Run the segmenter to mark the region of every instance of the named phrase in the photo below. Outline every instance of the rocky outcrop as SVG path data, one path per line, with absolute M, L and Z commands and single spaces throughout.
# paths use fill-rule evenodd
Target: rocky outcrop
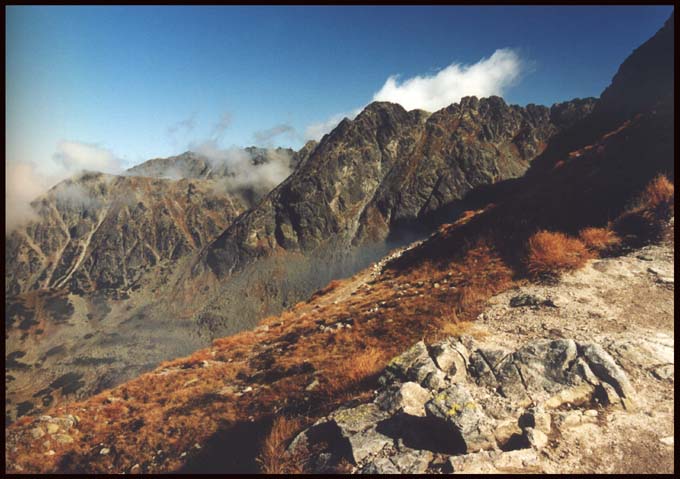
M 626 375 L 610 354 L 597 344 L 578 342 L 568 339 L 530 341 L 514 351 L 498 350 L 465 336 L 458 340 L 450 338 L 428 347 L 422 341 L 391 361 L 380 378 L 381 387 L 373 402 L 337 410 L 299 434 L 288 447 L 289 453 L 308 458 L 308 466 L 312 472 L 327 472 L 344 459 L 352 464 L 356 473 L 484 472 L 546 472 L 536 453 L 558 438 L 559 429 L 595 421 L 600 413 L 595 408 L 617 407 L 632 408 L 636 395 Z M 319 443 L 328 444 L 325 449 L 319 450 Z

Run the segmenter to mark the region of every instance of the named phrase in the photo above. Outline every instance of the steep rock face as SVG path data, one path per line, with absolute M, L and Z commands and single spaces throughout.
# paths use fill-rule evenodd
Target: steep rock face
M 165 260 L 174 260 L 207 244 L 247 207 L 239 199 L 215 190 L 213 182 L 201 180 L 184 180 L 176 181 L 137 177 L 122 177 L 88 172 L 79 177 L 61 182 L 33 204 L 40 219 L 9 234 L 6 245 L 6 294 L 16 294 L 32 290 L 65 288 L 75 293 L 102 290 L 124 291 L 134 287 L 142 272 Z
M 261 203 L 238 220 L 210 245 L 203 257 L 203 262 L 219 275 L 238 269 L 258 257 L 271 255 L 277 249 L 306 252 L 327 248 L 336 250 L 386 239 L 400 224 L 425 220 L 478 186 L 521 175 L 555 133 L 588 114 L 595 103 L 593 99 L 577 100 L 549 108 L 530 104 L 525 108 L 507 105 L 500 97 L 483 98 L 467 97 L 460 102 L 432 114 L 416 110 L 408 112 L 399 105 L 375 101 L 352 121 L 345 119 L 315 147 L 306 161 L 302 162 L 290 177 L 263 199 Z
M 631 120 L 640 114 L 656 114 L 658 109 L 663 115 L 664 110 L 672 112 L 674 95 L 674 14 L 673 12 L 661 29 L 651 38 L 631 53 L 620 66 L 610 85 L 605 89 L 590 115 L 555 137 L 543 155 L 534 162 L 529 170 L 528 175 L 539 174 L 553 167 L 556 163 L 567 159 L 570 152 L 595 142 L 604 135 L 620 127 L 625 122 Z M 672 114 L 667 118 L 673 128 L 674 119 Z
M 674 83 L 674 11 L 662 28 L 651 38 L 635 50 L 620 66 L 609 87 L 605 89 L 595 111 L 596 119 L 602 121 L 605 116 L 611 117 L 614 122 L 629 118 L 656 106 L 661 102 L 672 103 L 674 95 L 673 91 Z

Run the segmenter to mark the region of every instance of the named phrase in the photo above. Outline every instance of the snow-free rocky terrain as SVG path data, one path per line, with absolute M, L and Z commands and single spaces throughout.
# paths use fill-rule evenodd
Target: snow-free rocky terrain
M 313 451 L 312 472 L 332 471 L 344 459 L 353 466 L 348 472 L 371 473 L 416 473 L 435 472 L 474 473 L 523 472 L 542 473 L 673 473 L 674 433 L 674 300 L 673 245 L 648 246 L 622 257 L 592 260 L 583 269 L 564 276 L 557 285 L 526 284 L 493 297 L 470 331 L 458 338 L 451 337 L 428 347 L 422 341 L 388 363 L 372 402 L 343 406 L 298 435 L 289 446 L 289 452 L 307 456 Z
M 501 98 L 467 99 L 431 114 L 377 101 L 290 160 L 291 176 L 263 196 L 243 194 L 214 197 L 221 172 L 193 154 L 149 162 L 137 173 L 188 176 L 180 179 L 88 174 L 57 186 L 38 203 L 43 218 L 7 240 L 5 470 L 10 473 L 353 472 L 673 472 L 673 268 L 674 162 L 674 16 L 626 59 L 599 100 L 577 100 L 549 108 L 508 106 Z M 419 228 L 431 236 L 406 248 Z M 97 200 L 82 208 L 83 191 Z M 267 167 L 254 155 L 252 166 Z

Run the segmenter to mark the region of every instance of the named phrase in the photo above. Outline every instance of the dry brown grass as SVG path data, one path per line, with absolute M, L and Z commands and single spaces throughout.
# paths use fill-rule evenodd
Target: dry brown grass
M 333 280 L 328 283 L 328 285 L 312 294 L 310 299 L 315 299 L 319 297 L 324 296 L 330 293 L 335 290 L 343 284 L 344 280 Z
M 628 243 L 634 246 L 660 240 L 666 235 L 667 222 L 674 213 L 674 186 L 665 175 L 659 175 L 652 180 L 634 201 L 632 206 L 622 213 L 614 222 L 614 227 L 618 234 L 625 238 Z
M 557 278 L 561 272 L 576 269 L 584 265 L 587 260 L 593 257 L 582 241 L 576 238 L 570 237 L 563 233 L 541 230 L 528 239 L 528 251 L 525 264 L 528 275 L 537 280 L 549 280 Z
M 489 335 L 488 332 L 476 329 L 474 321 L 460 321 L 458 322 L 447 322 L 442 325 L 435 335 L 430 338 L 430 342 L 438 341 L 439 340 L 450 337 L 454 337 L 459 338 L 464 335 L 469 335 L 476 339 L 480 340 Z
M 638 207 L 653 210 L 658 210 L 663 215 L 668 214 L 669 210 L 673 208 L 674 204 L 674 186 L 665 175 L 659 175 L 651 181 L 640 195 L 638 199 Z
M 386 364 L 387 360 L 383 351 L 375 347 L 371 347 L 348 359 L 346 365 L 345 376 L 348 380 L 350 384 L 358 384 L 380 372 Z
M 604 253 L 609 251 L 621 244 L 621 240 L 617 234 L 608 227 L 604 228 L 589 227 L 580 231 L 579 236 L 580 239 L 589 250 L 599 253 Z
M 300 461 L 302 458 L 292 457 L 286 450 L 287 446 L 294 437 L 303 427 L 303 422 L 301 418 L 290 418 L 283 416 L 279 416 L 274 419 L 271 429 L 264 441 L 257 461 L 261 466 L 262 472 L 268 474 L 299 474 L 303 472 L 303 467 Z

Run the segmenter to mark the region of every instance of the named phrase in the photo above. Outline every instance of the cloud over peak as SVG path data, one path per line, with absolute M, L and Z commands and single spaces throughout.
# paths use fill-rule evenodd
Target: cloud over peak
M 81 142 L 71 141 L 61 141 L 58 145 L 54 158 L 58 164 L 61 164 L 61 172 L 60 176 L 66 177 L 83 170 L 90 170 L 108 173 L 117 173 L 121 171 L 122 167 L 121 160 L 116 157 L 111 151 L 96 145 Z
M 8 158 L 5 165 L 6 181 L 6 234 L 29 221 L 36 220 L 37 216 L 30 205 L 32 201 L 59 182 L 85 170 L 97 171 L 116 174 L 122 170 L 122 161 L 109 150 L 93 144 L 74 141 L 62 141 L 58 143 L 56 151 L 49 160 L 38 162 Z
M 524 68 L 524 63 L 514 50 L 506 48 L 496 50 L 490 57 L 481 59 L 473 64 L 453 63 L 433 75 L 417 76 L 400 81 L 398 75 L 389 76 L 382 87 L 373 96 L 373 101 L 386 101 L 400 104 L 407 110 L 420 109 L 432 112 L 458 102 L 465 96 L 487 97 L 494 95 L 502 96 L 506 89 L 518 81 Z M 359 108 L 353 111 L 334 115 L 325 121 L 314 123 L 306 128 L 305 138 L 317 140 L 337 126 L 344 117 L 354 118 L 363 108 Z
M 494 95 L 502 96 L 503 92 L 517 80 L 522 70 L 522 63 L 517 53 L 510 49 L 498 49 L 489 58 L 484 58 L 473 64 L 466 65 L 458 63 L 453 63 L 435 74 L 430 76 L 417 76 L 405 80 L 400 83 L 396 75 L 390 76 L 380 90 L 374 94 L 373 101 L 386 101 L 398 103 L 408 110 L 421 109 L 433 112 L 454 103 L 459 102 L 462 97 L 469 96 L 486 97 Z

